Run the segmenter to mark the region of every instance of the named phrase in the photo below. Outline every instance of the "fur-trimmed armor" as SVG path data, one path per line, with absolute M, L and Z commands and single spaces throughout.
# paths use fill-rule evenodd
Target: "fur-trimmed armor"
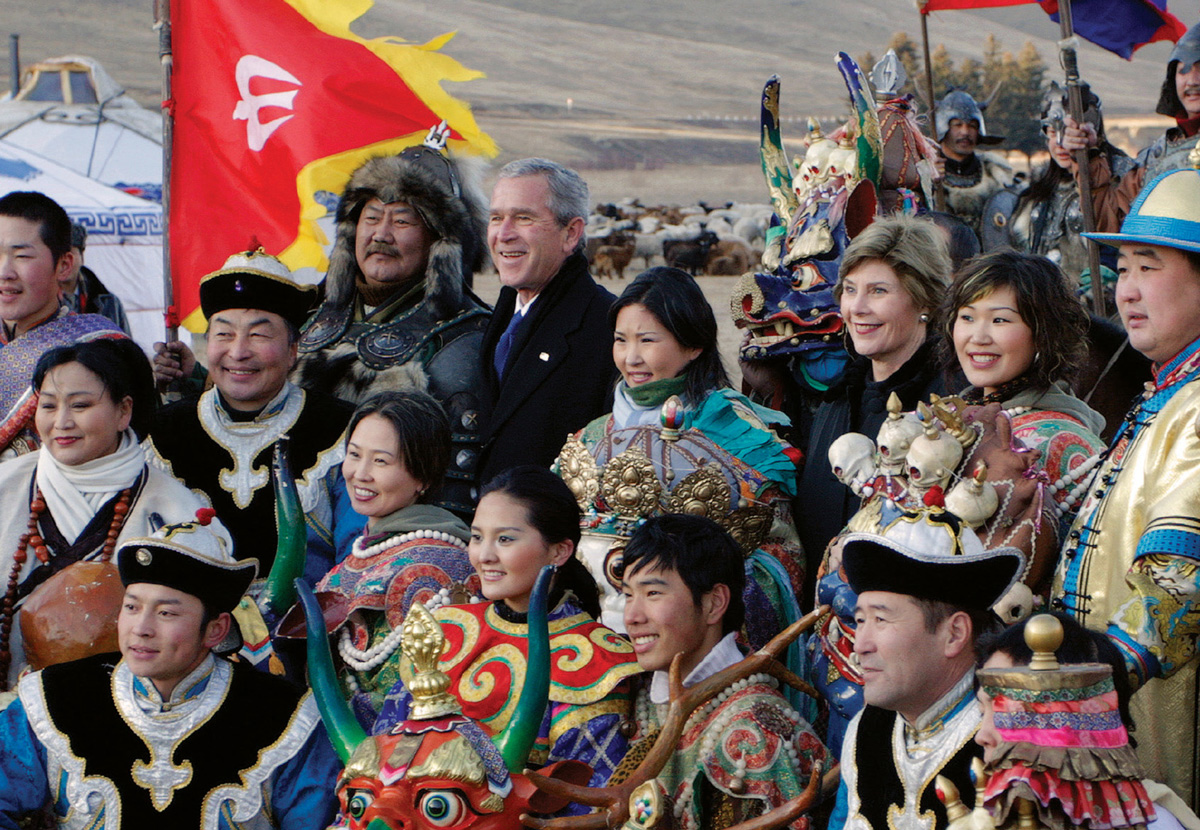
M 478 356 L 490 310 L 467 287 L 485 252 L 486 203 L 477 183 L 463 182 L 462 166 L 429 145 L 407 149 L 398 156 L 371 159 L 354 172 L 338 205 L 336 235 L 326 279 L 326 300 L 304 327 L 299 346 L 299 361 L 292 378 L 302 387 L 328 392 L 357 405 L 378 390 L 416 388 L 428 391 L 444 406 L 450 419 L 455 450 L 439 504 L 465 516 L 473 510 L 472 484 L 479 448 L 479 394 L 484 385 Z M 364 279 L 355 254 L 356 227 L 363 208 L 373 197 L 387 204 L 404 201 L 419 213 L 432 238 L 423 284 L 405 286 L 376 307 L 365 305 L 359 288 Z

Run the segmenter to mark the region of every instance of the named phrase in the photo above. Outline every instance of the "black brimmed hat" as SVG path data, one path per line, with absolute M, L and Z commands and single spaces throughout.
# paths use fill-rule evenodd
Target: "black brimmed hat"
M 228 258 L 222 267 L 202 278 L 199 289 L 202 312 L 207 319 L 217 312 L 231 308 L 259 309 L 279 315 L 297 328 L 302 327 L 307 320 L 316 295 L 314 286 L 297 284 L 292 278 L 290 270 L 283 262 L 260 249 L 236 254 Z
M 117 551 L 117 564 L 122 583 L 126 586 L 137 583 L 158 584 L 195 596 L 207 605 L 222 612 L 230 612 L 236 607 L 257 574 L 259 562 L 255 559 L 232 560 L 222 539 L 199 521 L 163 526 L 149 537 L 129 539 Z
M 976 610 L 988 610 L 1013 587 L 1024 571 L 1024 556 L 1015 548 L 984 549 L 977 536 L 951 514 L 943 512 L 923 512 L 918 514 L 902 514 L 877 533 L 849 533 L 843 539 L 843 569 L 850 587 L 858 594 L 869 591 L 883 591 L 943 602 L 959 607 Z

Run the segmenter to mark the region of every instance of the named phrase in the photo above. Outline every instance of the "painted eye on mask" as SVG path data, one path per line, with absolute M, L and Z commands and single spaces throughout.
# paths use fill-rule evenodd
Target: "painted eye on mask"
M 467 813 L 469 805 L 458 790 L 427 790 L 421 794 L 417 805 L 419 811 L 432 827 L 450 827 L 459 823 Z
M 623 574 L 623 562 L 625 547 L 623 545 L 612 547 L 605 556 L 604 567 L 605 576 L 610 585 L 619 592 L 621 589 Z
M 351 790 L 347 802 L 347 811 L 352 819 L 357 820 L 361 819 L 374 800 L 374 796 L 370 791 L 362 789 Z

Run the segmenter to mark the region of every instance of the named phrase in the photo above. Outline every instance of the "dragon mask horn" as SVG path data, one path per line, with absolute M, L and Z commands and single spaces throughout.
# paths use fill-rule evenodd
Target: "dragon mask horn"
M 344 764 L 348 763 L 356 748 L 367 738 L 367 734 L 358 722 L 349 705 L 342 695 L 334 668 L 332 654 L 321 610 L 311 589 L 300 579 L 295 579 L 295 588 L 306 617 L 308 667 L 310 682 L 333 747 Z
M 545 566 L 539 574 L 531 594 L 527 620 L 529 637 L 526 679 L 516 710 L 506 729 L 495 736 L 494 741 L 502 756 L 509 771 L 516 774 L 526 767 L 528 757 L 538 734 L 549 699 L 550 671 L 550 655 L 548 617 L 548 595 L 555 570 L 554 566 Z

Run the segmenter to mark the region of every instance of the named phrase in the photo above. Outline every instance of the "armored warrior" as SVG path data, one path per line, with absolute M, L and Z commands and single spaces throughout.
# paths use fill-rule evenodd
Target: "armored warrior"
M 979 236 L 984 203 L 996 192 L 1009 186 L 1013 180 L 1012 168 L 996 154 L 976 151 L 977 146 L 1000 144 L 1004 137 L 988 134 L 981 105 L 964 89 L 951 90 L 938 104 L 936 111 L 936 130 L 945 164 L 944 184 L 946 196 L 947 210 L 967 222 Z
M 117 562 L 125 592 L 118 624 L 121 651 L 48 668 L 22 678 L 16 700 L 0 713 L 0 732 L 5 750 L 0 760 L 0 827 L 17 828 L 17 819 L 49 806 L 55 827 L 105 829 L 190 826 L 210 830 L 240 827 L 315 830 L 326 827 L 334 811 L 332 791 L 338 768 L 312 695 L 283 680 L 230 663 L 212 653 L 230 631 L 231 613 L 256 574 L 254 559 L 233 562 L 209 529 L 193 523 L 165 526 L 151 537 L 130 540 L 118 550 Z
M 1041 113 L 1041 125 L 1050 159 L 1033 177 L 1029 185 L 1018 194 L 1011 188 L 992 197 L 985 208 L 981 232 L 984 250 L 1007 246 L 1051 259 L 1073 283 L 1078 283 L 1080 274 L 1089 266 L 1086 242 L 1081 235 L 1083 230 L 1082 216 L 1074 173 L 1077 163 L 1062 142 L 1068 110 L 1066 91 L 1053 82 L 1044 95 Z M 1100 140 L 1096 153 L 1104 156 L 1113 176 L 1124 176 L 1133 168 L 1134 160 L 1106 140 L 1100 99 L 1084 84 L 1082 91 L 1085 105 L 1084 120 L 1095 128 Z M 1107 265 L 1115 264 L 1115 256 L 1110 253 L 1101 260 Z
M 444 151 L 444 135 L 435 128 L 424 145 L 407 149 L 395 157 L 370 159 L 352 175 L 338 205 L 336 235 L 325 280 L 326 299 L 303 330 L 294 380 L 300 387 L 332 394 L 356 405 L 377 391 L 410 387 L 427 391 L 442 404 L 451 420 L 454 448 L 439 505 L 467 518 L 473 506 L 472 486 L 479 447 L 479 404 L 483 381 L 479 355 L 489 310 L 468 288 L 484 252 L 485 201 L 459 161 L 449 158 Z
M 1133 168 L 1122 170 L 1123 165 L 1111 164 L 1105 154 L 1093 152 L 1104 137 L 1095 125 L 1068 121 L 1063 145 L 1069 150 L 1089 149 L 1093 207 L 1098 231 L 1112 233 L 1119 231 L 1132 203 L 1147 184 L 1163 173 L 1190 166 L 1189 155 L 1197 145 L 1197 134 L 1200 129 L 1200 24 L 1196 24 L 1177 42 L 1168 59 L 1156 112 L 1174 119 L 1177 123 L 1137 155 Z

